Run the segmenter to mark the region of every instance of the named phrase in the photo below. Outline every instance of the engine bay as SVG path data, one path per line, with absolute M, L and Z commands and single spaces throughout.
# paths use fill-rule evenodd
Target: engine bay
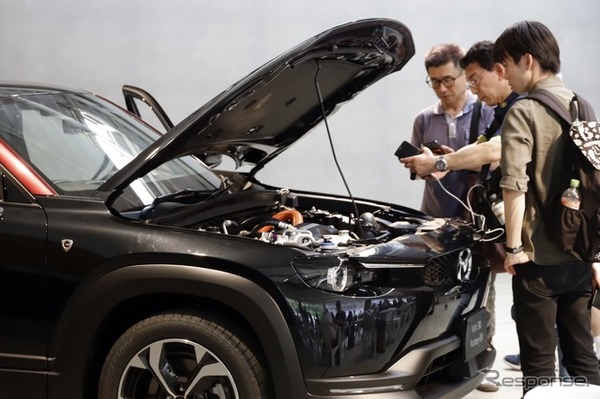
M 291 192 L 286 189 L 272 190 L 240 191 L 229 192 L 216 198 L 204 198 L 193 192 L 182 194 L 165 200 L 157 201 L 139 216 L 145 222 L 191 228 L 203 231 L 251 238 L 277 245 L 290 246 L 315 251 L 332 251 L 386 242 L 401 236 L 436 230 L 448 222 L 444 219 L 433 218 L 409 208 L 360 200 L 352 201 L 346 198 L 307 193 Z

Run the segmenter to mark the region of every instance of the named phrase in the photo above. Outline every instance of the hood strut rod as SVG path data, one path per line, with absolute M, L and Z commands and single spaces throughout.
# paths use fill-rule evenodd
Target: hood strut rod
M 360 219 L 360 215 L 354 198 L 348 185 L 338 161 L 330 130 L 329 127 L 323 99 L 318 80 L 318 76 L 321 66 L 318 60 L 315 60 L 317 67 L 314 77 L 314 81 L 316 92 L 318 97 L 327 134 L 327 135 L 335 164 L 338 171 L 354 207 L 356 223 L 359 229 L 361 240 L 366 238 Z

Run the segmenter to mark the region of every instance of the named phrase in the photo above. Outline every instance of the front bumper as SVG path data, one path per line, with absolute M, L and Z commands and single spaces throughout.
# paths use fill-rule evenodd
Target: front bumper
M 452 336 L 414 349 L 401 358 L 384 372 L 357 377 L 346 377 L 312 380 L 307 380 L 307 388 L 310 393 L 306 398 L 317 399 L 347 399 L 359 394 L 362 399 L 435 398 L 462 398 L 477 387 L 483 380 L 485 373 L 481 371 L 489 368 L 493 365 L 496 355 L 495 349 L 490 347 L 466 362 L 461 360 L 461 338 L 457 336 Z M 428 382 L 431 376 L 440 372 L 442 376 L 437 375 L 432 382 Z M 457 360 L 448 362 L 448 358 Z

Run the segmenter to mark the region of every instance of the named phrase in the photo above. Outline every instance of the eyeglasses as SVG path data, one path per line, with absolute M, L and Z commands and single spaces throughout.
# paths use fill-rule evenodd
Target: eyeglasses
M 467 84 L 470 86 L 468 87 L 473 87 L 478 88 L 478 86 L 480 82 L 481 77 L 485 71 L 485 70 L 481 72 L 476 76 L 472 79 L 467 81 Z
M 448 76 L 443 77 L 445 78 L 440 79 L 430 78 L 428 75 L 426 78 L 426 82 L 431 88 L 436 89 L 440 87 L 440 84 L 444 84 L 445 87 L 449 88 L 454 86 L 455 84 L 456 79 L 457 79 L 462 75 L 462 71 L 456 77 Z

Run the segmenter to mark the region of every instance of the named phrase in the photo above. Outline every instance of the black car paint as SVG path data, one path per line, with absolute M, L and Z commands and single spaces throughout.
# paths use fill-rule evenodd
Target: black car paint
M 100 343 L 96 340 L 119 326 L 118 312 L 129 312 L 136 302 L 127 303 L 128 299 L 173 294 L 192 297 L 200 308 L 204 300 L 220 303 L 243 318 L 262 342 L 270 364 L 287 364 L 272 370 L 274 380 L 287 380 L 286 388 L 301 375 L 314 379 L 323 373 L 331 377 L 347 375 L 365 364 L 356 363 L 349 369 L 326 370 L 323 366 L 295 356 L 294 352 L 282 350 L 293 342 L 301 354 L 306 352 L 298 332 L 302 329 L 294 315 L 293 303 L 307 300 L 304 283 L 290 273 L 288 266 L 299 254 L 296 249 L 280 248 L 252 240 L 199 232 L 192 234 L 177 228 L 132 223 L 111 214 L 100 200 L 37 198 L 48 217 L 48 269 L 54 271 L 47 277 L 56 291 L 49 291 L 46 303 L 50 317 L 49 382 L 51 391 L 64 398 L 78 391 L 76 381 L 84 382 L 86 369 L 79 366 L 87 363 L 88 353 Z M 421 287 L 414 292 L 379 286 L 378 291 L 387 293 L 375 299 L 403 300 L 417 296 L 421 298 L 420 304 L 431 304 L 414 311 L 412 321 L 420 328 L 412 332 L 421 338 L 434 337 L 420 318 L 434 317 L 437 326 L 442 315 L 447 319 L 458 306 L 460 295 L 445 296 L 434 289 L 424 292 Z M 364 361 L 374 374 L 387 363 L 400 356 L 402 352 L 389 351 L 385 356 Z M 45 368 L 43 351 L 29 353 L 31 361 L 18 367 L 40 372 Z M 339 295 L 328 295 L 312 289 L 311 303 L 325 304 L 340 300 Z M 21 268 L 29 282 L 32 275 L 44 276 L 39 273 L 40 265 L 29 262 L 31 269 Z M 37 205 L 18 206 L 38 214 L 38 221 L 43 214 Z M 73 246 L 66 253 L 61 242 L 66 236 L 74 241 Z M 365 299 L 349 297 L 342 306 L 349 307 Z M 286 334 L 285 324 L 296 324 L 297 328 L 291 336 Z M 257 257 L 257 247 L 264 247 L 265 257 Z M 113 236 L 110 245 L 99 239 L 108 235 Z M 41 243 L 40 238 L 28 237 L 28 243 Z M 85 212 L 86 218 L 74 217 L 73 212 Z M 89 264 L 98 265 L 92 272 L 84 266 Z M 235 251 L 230 251 L 232 238 L 235 242 Z M 160 303 L 155 303 L 153 311 L 160 310 Z M 31 252 L 26 250 L 21 256 L 30 256 Z M 64 380 L 51 376 L 70 376 Z M 141 310 L 136 317 L 142 317 L 146 314 Z M 41 319 L 38 331 L 44 330 Z M 8 207 L 3 214 L 12 215 Z M 196 253 L 186 254 L 193 247 Z M 239 290 L 245 284 L 248 288 Z
M 106 206 L 103 199 L 117 194 L 130 180 L 123 176 L 128 172 L 141 172 L 165 159 L 148 157 L 157 149 L 185 138 L 184 152 L 190 152 L 196 136 L 179 135 L 196 125 L 201 129 L 207 107 L 203 107 L 150 150 L 142 153 L 131 169 L 125 168 L 93 198 L 57 196 L 31 196 L 17 183 L 8 170 L 3 170 L 3 199 L 18 199 L 2 203 L 2 226 L 3 248 L 27 248 L 23 251 L 8 251 L 3 260 L 3 319 L 12 329 L 0 330 L 4 339 L 0 340 L 0 385 L 12 396 L 34 398 L 65 398 L 92 397 L 95 393 L 95 377 L 112 341 L 134 322 L 156 312 L 178 308 L 188 308 L 226 315 L 259 344 L 269 369 L 277 398 L 337 397 L 331 389 L 349 389 L 370 386 L 401 384 L 419 393 L 419 379 L 426 376 L 401 371 L 411 350 L 438 345 L 432 352 L 442 357 L 458 351 L 460 329 L 455 316 L 465 314 L 465 297 L 479 309 L 484 299 L 489 270 L 481 258 L 475 263 L 479 273 L 472 282 L 447 284 L 423 286 L 403 285 L 403 271 L 390 272 L 386 281 L 370 288 L 363 296 L 334 294 L 308 287 L 290 265 L 307 254 L 297 248 L 276 246 L 252 239 L 175 227 L 180 215 L 173 213 L 174 222 L 167 226 L 164 217 L 157 217 L 158 225 L 125 218 Z M 325 364 L 323 357 L 313 358 L 309 351 L 320 343 L 306 338 L 299 306 L 333 308 L 338 300 L 343 309 L 358 308 L 369 300 L 400 303 L 402 324 L 384 353 L 354 360 L 352 364 Z M 455 252 L 471 245 L 470 232 L 439 231 L 435 236 L 444 249 L 441 253 L 415 245 L 407 259 L 421 264 L 420 270 L 426 270 L 430 259 Z M 467 380 L 433 388 L 423 385 L 423 389 L 438 389 L 434 394 L 467 392 L 478 383 L 472 371 L 490 363 L 490 354 L 485 352 L 462 365 L 469 370 L 455 370 L 456 376 L 468 376 Z M 298 192 L 293 207 L 308 202 L 346 213 L 354 211 L 348 198 Z M 208 105 L 208 109 L 233 109 L 250 96 L 245 80 Z M 292 140 L 279 138 L 269 143 L 274 149 L 271 153 L 241 152 L 240 162 L 256 161 L 258 167 L 291 144 Z M 361 211 L 393 207 L 399 214 L 425 220 L 425 214 L 396 205 L 358 200 Z M 359 84 L 326 100 L 326 112 L 364 88 Z M 319 122 L 320 116 L 312 110 L 306 123 L 311 126 Z M 399 262 L 383 252 L 377 262 Z M 290 65 L 297 67 L 305 55 L 294 57 Z M 256 73 L 258 84 L 271 66 Z M 169 158 L 180 154 L 179 150 L 168 150 L 164 155 Z M 184 214 L 197 212 L 199 208 L 185 207 Z M 377 397 L 397 397 L 398 392 Z M 196 142 L 193 148 L 208 149 Z

